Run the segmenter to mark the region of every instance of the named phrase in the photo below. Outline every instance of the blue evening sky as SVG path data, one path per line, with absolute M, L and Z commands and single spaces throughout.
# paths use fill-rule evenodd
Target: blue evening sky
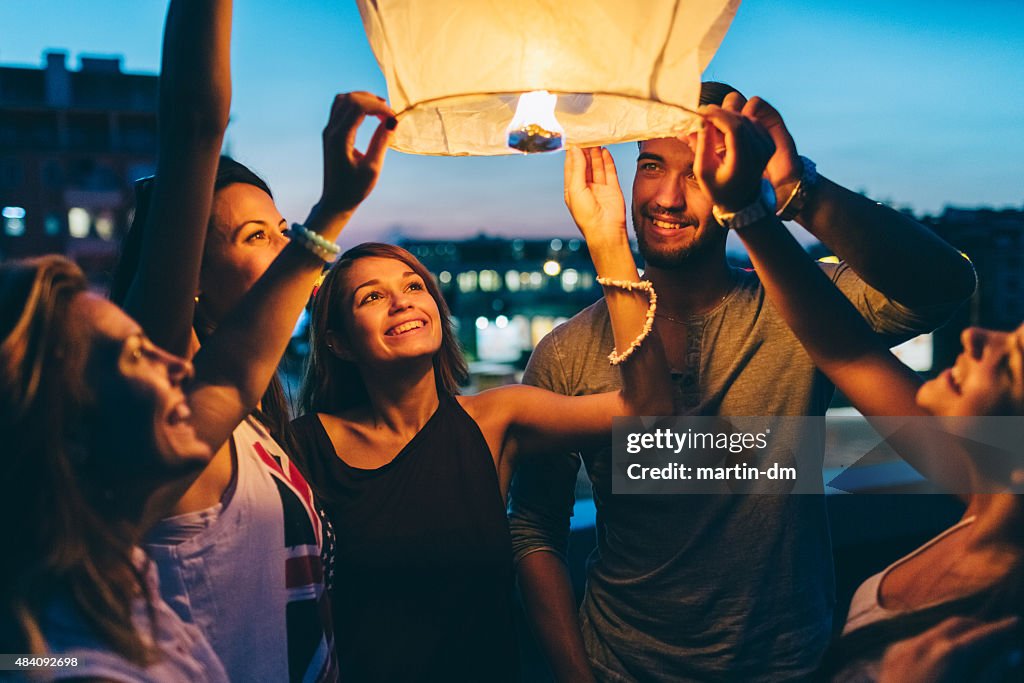
M 1022 206 L 1024 196 L 1024 2 L 1009 0 L 962 2 L 931 0 L 837 2 L 746 0 L 705 77 L 731 82 L 749 95 L 758 93 L 780 108 L 802 152 L 814 159 L 823 175 L 900 207 L 934 213 L 947 206 Z M 363 89 L 385 94 L 384 82 L 365 37 L 354 2 L 347 0 L 236 0 L 233 52 L 233 119 L 228 132 L 229 151 L 268 178 L 286 218 L 299 221 L 318 196 L 321 170 L 320 134 L 333 92 Z M 419 157 L 390 152 L 379 187 L 354 218 L 341 242 L 392 237 L 396 230 L 425 237 L 473 234 L 482 231 L 506 235 L 571 235 L 574 230 L 561 200 L 561 155 L 489 158 Z M 0 64 L 40 65 L 43 49 L 67 49 L 76 67 L 79 54 L 123 54 L 126 71 L 156 72 L 166 2 L 153 0 L 0 0 Z M 628 192 L 635 156 L 635 144 L 612 149 Z

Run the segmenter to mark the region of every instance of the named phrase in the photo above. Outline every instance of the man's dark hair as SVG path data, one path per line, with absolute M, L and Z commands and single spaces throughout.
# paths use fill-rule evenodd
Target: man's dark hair
M 708 105 L 710 104 L 721 105 L 727 95 L 732 92 L 738 92 L 738 90 L 729 84 L 713 81 L 706 81 L 701 84 L 699 100 L 699 105 Z
M 738 90 L 729 84 L 715 81 L 704 81 L 701 85 L 699 100 L 699 105 L 706 105 L 710 104 L 721 105 L 727 95 L 732 92 L 738 92 Z M 644 141 L 637 141 L 638 149 Z

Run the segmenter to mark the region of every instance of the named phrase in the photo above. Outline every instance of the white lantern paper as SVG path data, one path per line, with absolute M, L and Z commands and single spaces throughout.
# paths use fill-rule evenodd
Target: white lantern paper
M 369 40 L 386 79 L 390 103 L 400 121 L 392 147 L 404 152 L 439 155 L 495 155 L 511 153 L 506 132 L 521 94 L 544 89 L 558 95 L 556 113 L 568 142 L 584 147 L 673 135 L 686 129 L 698 104 L 701 73 L 713 57 L 740 3 L 734 0 L 357 0 Z

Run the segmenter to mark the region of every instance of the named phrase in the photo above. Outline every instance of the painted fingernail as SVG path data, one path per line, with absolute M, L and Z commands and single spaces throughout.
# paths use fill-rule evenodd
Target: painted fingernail
M 398 120 L 394 117 L 390 117 L 385 123 L 386 128 L 389 130 L 394 130 L 398 124 Z

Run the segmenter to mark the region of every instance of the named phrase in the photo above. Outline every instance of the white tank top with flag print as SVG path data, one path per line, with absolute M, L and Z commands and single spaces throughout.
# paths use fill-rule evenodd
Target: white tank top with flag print
M 215 508 L 163 519 L 146 538 L 145 549 L 159 567 L 161 596 L 182 619 L 201 628 L 233 681 L 333 681 L 338 677 L 322 553 L 329 526 L 320 518 L 310 487 L 266 428 L 251 417 L 237 427 L 232 436 L 236 477 Z

